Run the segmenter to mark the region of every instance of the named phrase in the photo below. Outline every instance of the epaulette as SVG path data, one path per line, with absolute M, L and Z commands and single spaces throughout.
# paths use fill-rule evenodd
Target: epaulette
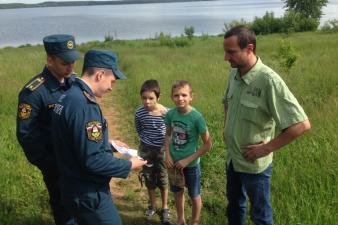
M 44 83 L 45 79 L 42 77 L 38 77 L 36 78 L 28 84 L 27 83 L 26 88 L 30 90 L 30 91 L 34 91 L 35 90 Z
M 91 102 L 96 103 L 96 101 L 95 97 L 91 96 L 90 94 L 85 91 L 83 91 L 84 96 Z

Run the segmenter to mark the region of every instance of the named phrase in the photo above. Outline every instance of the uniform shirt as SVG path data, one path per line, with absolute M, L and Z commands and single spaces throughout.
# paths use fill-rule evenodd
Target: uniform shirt
M 141 142 L 147 145 L 156 147 L 160 148 L 163 146 L 166 129 L 164 122 L 164 116 L 166 115 L 151 115 L 148 110 L 147 110 L 142 106 L 136 110 L 135 115 L 135 126 L 139 137 Z
M 31 79 L 19 93 L 17 121 L 17 131 L 16 129 L 17 138 L 24 151 L 27 158 L 31 163 L 40 167 L 51 166 L 56 166 L 51 143 L 51 117 L 52 111 L 57 100 L 71 85 L 75 79 L 75 76 L 73 75 L 65 79 L 65 83 L 60 84 L 58 80 L 53 76 L 49 70 L 45 67 L 42 73 Z
M 171 139 L 169 147 L 171 156 L 174 162 L 176 162 L 182 159 L 186 158 L 196 152 L 198 146 L 198 142 L 199 136 L 207 131 L 207 127 L 204 119 L 201 113 L 194 108 L 193 107 L 191 112 L 185 114 L 181 114 L 176 107 L 167 112 L 165 118 L 165 122 L 166 126 L 171 127 L 172 131 Z M 200 163 L 200 158 L 197 158 L 188 165 L 189 168 L 195 166 Z
M 233 69 L 230 74 L 227 88 L 223 100 L 223 102 L 227 108 L 227 112 L 226 125 L 224 135 L 228 150 L 227 156 L 228 162 L 232 161 L 235 171 L 249 173 L 259 173 L 266 169 L 272 161 L 272 153 L 264 157 L 257 159 L 253 164 L 243 158 L 244 151 L 240 147 L 240 145 L 251 144 L 257 144 L 263 141 L 269 141 L 275 137 L 275 132 L 276 124 L 279 131 L 287 128 L 299 122 L 305 121 L 307 117 L 304 111 L 279 75 L 270 68 L 262 63 L 258 57 L 257 63 L 251 70 L 241 78 L 238 69 Z
M 56 105 L 52 117 L 53 133 L 53 143 L 59 169 L 62 177 L 63 187 L 67 189 L 67 184 L 73 183 L 68 188 L 76 189 L 82 187 L 86 187 L 92 185 L 101 185 L 106 186 L 112 177 L 118 177 L 125 178 L 129 174 L 131 167 L 131 161 L 119 159 L 113 156 L 111 147 L 108 137 L 108 130 L 106 121 L 103 116 L 100 108 L 96 101 L 93 93 L 89 87 L 80 79 L 76 79 L 72 87 L 67 94 L 60 97 Z

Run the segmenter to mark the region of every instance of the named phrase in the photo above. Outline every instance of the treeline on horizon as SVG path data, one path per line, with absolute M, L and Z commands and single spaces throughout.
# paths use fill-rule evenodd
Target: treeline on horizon
M 48 7 L 53 7 L 72 6 L 82 6 L 103 5 L 111 5 L 132 4 L 137 4 L 156 3 L 160 3 L 179 2 L 183 2 L 204 1 L 214 1 L 212 0 L 118 0 L 116 1 L 68 1 L 62 2 L 48 1 L 34 4 L 16 3 L 12 3 L 0 4 L 0 9 L 8 9 L 23 8 L 27 8 Z

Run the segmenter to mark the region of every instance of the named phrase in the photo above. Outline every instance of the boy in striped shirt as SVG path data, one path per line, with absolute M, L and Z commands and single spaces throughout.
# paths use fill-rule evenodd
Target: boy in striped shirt
M 142 171 L 145 179 L 145 184 L 147 188 L 149 196 L 149 202 L 150 204 L 148 208 L 145 212 L 145 217 L 152 217 L 156 212 L 156 194 L 155 190 L 157 186 L 161 190 L 162 208 L 160 212 L 161 222 L 164 224 L 169 224 L 168 195 L 168 176 L 164 159 L 164 138 L 166 130 L 164 122 L 164 117 L 168 109 L 159 103 L 160 89 L 158 81 L 150 79 L 144 82 L 141 88 L 140 93 L 143 105 L 138 108 L 135 113 L 135 126 L 140 140 L 139 153 L 140 157 L 148 161 L 148 165 L 144 166 Z

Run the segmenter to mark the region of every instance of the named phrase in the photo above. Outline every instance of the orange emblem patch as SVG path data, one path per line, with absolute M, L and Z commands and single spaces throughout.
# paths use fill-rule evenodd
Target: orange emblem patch
M 21 120 L 28 119 L 30 117 L 32 109 L 32 106 L 28 104 L 24 103 L 20 103 L 22 104 L 19 104 L 18 109 L 18 116 Z
M 92 121 L 86 124 L 86 129 L 88 140 L 94 141 L 97 142 L 101 140 L 102 140 L 103 135 L 102 132 L 102 126 L 100 122 L 98 121 Z

